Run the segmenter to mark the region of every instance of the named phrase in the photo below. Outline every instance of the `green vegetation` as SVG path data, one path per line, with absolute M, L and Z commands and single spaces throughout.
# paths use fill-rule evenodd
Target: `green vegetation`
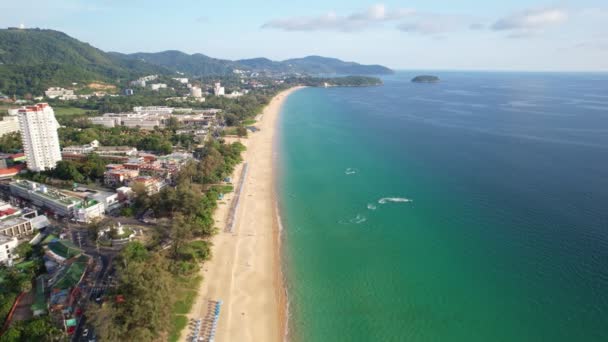
M 85 122 L 74 123 L 72 127 L 63 127 L 58 130 L 60 142 L 60 146 L 66 146 L 87 144 L 94 140 L 98 140 L 102 146 L 131 146 L 135 147 L 139 150 L 167 154 L 173 152 L 173 143 L 193 143 L 193 137 L 186 135 L 175 135 L 170 129 L 160 129 L 152 131 L 141 130 L 136 128 L 117 127 L 111 128 L 95 125 Z
M 41 258 L 35 257 L 28 261 L 22 262 L 11 268 L 0 266 L 0 325 L 4 324 L 4 322 L 13 304 L 20 293 L 30 291 L 32 287 L 32 280 L 43 268 Z M 24 245 L 29 245 L 29 243 L 24 243 L 18 247 L 19 253 L 30 256 L 39 254 L 41 250 L 33 250 Z
M 168 340 L 171 342 L 175 342 L 179 341 L 179 339 L 181 332 L 188 324 L 188 319 L 186 316 L 182 315 L 175 315 L 172 320 L 171 323 Z
M 174 293 L 175 301 L 173 305 L 171 325 L 169 331 L 169 341 L 178 341 L 181 332 L 187 325 L 188 321 L 186 316 L 190 311 L 194 304 L 198 289 L 202 278 L 199 276 L 193 276 L 191 277 L 176 277 L 175 282 L 175 287 L 173 293 Z
M 45 342 L 58 341 L 63 336 L 63 332 L 52 323 L 48 317 L 44 317 L 40 318 L 36 318 L 26 321 L 21 321 L 13 323 L 10 327 L 0 338 L 0 342 L 23 342 L 36 341 Z
M 145 74 L 166 73 L 171 73 L 164 68 L 156 66 L 137 60 L 123 58 L 119 55 L 106 53 L 85 43 L 79 41 L 61 32 L 51 30 L 31 29 L 2 29 L 0 33 L 0 91 L 9 95 L 17 94 L 21 96 L 34 95 L 42 95 L 44 90 L 52 86 L 72 86 L 73 81 L 80 84 L 99 81 L 113 83 L 118 79 L 128 79 Z
M 173 278 L 169 272 L 167 260 L 159 254 L 148 252 L 141 243 L 134 242 L 127 245 L 120 254 L 116 262 L 117 271 L 120 276 L 117 289 L 101 307 L 93 306 L 90 310 L 91 323 L 95 326 L 101 340 L 116 341 L 145 341 L 158 340 L 160 335 L 167 329 L 166 324 L 171 320 L 174 282 Z M 115 296 L 121 296 L 122 300 L 115 300 Z
M 233 185 L 215 185 L 211 187 L 211 190 L 216 192 L 225 194 L 234 191 L 234 189 Z
M 273 75 L 299 74 L 318 75 L 377 75 L 394 73 L 390 69 L 377 65 L 365 65 L 317 56 L 311 56 L 278 62 L 262 58 L 234 61 L 216 59 L 200 54 L 189 55 L 178 51 L 167 51 L 155 53 L 137 53 L 133 54 L 107 53 L 58 31 L 38 29 L 11 29 L 0 29 L 0 92 L 9 95 L 17 95 L 27 98 L 43 94 L 44 90 L 52 86 L 72 87 L 76 83 L 77 93 L 94 89 L 88 85 L 94 82 L 103 82 L 108 84 L 126 86 L 127 81 L 144 75 L 155 74 L 169 76 L 174 75 L 176 71 L 184 72 L 191 76 L 233 76 L 233 70 L 238 69 Z
M 64 180 L 66 184 L 91 182 L 103 180 L 106 162 L 95 153 L 90 153 L 81 161 L 75 161 L 65 160 L 59 161 L 54 169 L 41 172 L 30 172 L 20 175 L 24 178 L 43 183 L 49 183 L 51 179 L 55 179 Z
M 81 108 L 70 106 L 60 106 L 54 105 L 53 107 L 56 118 L 65 117 L 81 116 L 83 115 L 96 114 L 96 112 L 95 112 Z
M 0 136 L 0 152 L 5 153 L 15 153 L 20 151 L 23 149 L 22 145 L 21 134 L 18 132 L 11 132 Z
M 375 86 L 380 85 L 383 83 L 381 79 L 376 77 L 360 76 L 347 76 L 343 77 L 334 77 L 330 78 L 314 77 L 294 78 L 284 81 L 289 84 L 310 86 L 315 87 L 322 87 L 326 85 L 333 86 L 338 86 L 342 87 L 355 86 L 355 87 L 362 86 Z
M 196 294 L 196 289 L 201 279 L 197 274 L 201 264 L 211 257 L 210 241 L 206 241 L 215 231 L 212 215 L 217 205 L 218 191 L 227 189 L 213 186 L 205 192 L 206 185 L 216 183 L 231 173 L 240 161 L 244 146 L 239 143 L 227 144 L 217 141 L 206 144 L 198 153 L 201 157 L 201 161 L 192 161 L 179 172 L 176 187 L 166 187 L 158 194 L 148 195 L 143 188 L 133 187 L 136 194 L 133 209 L 136 213 L 142 213 L 152 210 L 157 218 L 171 218 L 170 224 L 158 228 L 162 238 L 168 238 L 171 242 L 170 248 L 159 252 L 152 252 L 138 242 L 129 243 L 122 251 L 116 263 L 119 282 L 118 288 L 110 296 L 120 296 L 125 300 L 119 302 L 111 298 L 100 308 L 92 307 L 92 322 L 103 340 L 155 340 L 167 332 L 170 341 L 176 340 L 187 322 L 184 315 L 189 312 Z M 172 322 L 169 326 L 165 322 Z

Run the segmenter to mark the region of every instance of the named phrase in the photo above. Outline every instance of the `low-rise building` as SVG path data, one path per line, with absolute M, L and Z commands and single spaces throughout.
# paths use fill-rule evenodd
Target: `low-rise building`
M 19 124 L 18 117 L 16 116 L 9 116 L 2 117 L 2 121 L 0 121 L 0 136 L 1 136 L 8 133 L 17 132 L 19 131 Z
M 129 183 L 133 179 L 139 176 L 139 170 L 127 169 L 123 167 L 119 169 L 114 168 L 107 170 L 104 174 L 104 184 L 108 186 L 113 187 L 123 185 Z
M 133 107 L 133 111 L 138 114 L 149 114 L 147 115 L 156 114 L 172 114 L 175 108 L 171 107 L 163 106 L 135 106 L 137 107 Z
M 67 98 L 75 96 L 73 90 L 61 88 L 62 87 L 50 87 L 52 88 L 48 88 L 45 92 L 45 96 L 51 99 L 59 98 L 61 97 L 65 97 Z
M 18 245 L 18 240 L 16 237 L 12 237 L 0 235 L 0 264 L 12 266 L 12 262 L 15 257 L 13 251 Z
M 118 156 L 136 156 L 138 152 L 137 148 L 129 146 L 98 146 L 95 150 L 96 153 L 101 156 L 117 155 Z
M 190 95 L 193 97 L 198 98 L 202 98 L 202 89 L 199 87 L 194 87 L 190 88 Z
M 99 117 L 92 117 L 88 119 L 91 123 L 92 124 L 96 125 L 100 125 L 111 128 L 115 127 L 120 126 L 120 123 L 117 124 L 116 119 L 112 117 L 101 116 Z
M 76 221 L 85 223 L 89 223 L 95 219 L 103 216 L 106 210 L 104 203 L 98 201 L 94 199 L 85 199 L 75 206 L 75 216 Z
M 132 188 L 140 184 L 143 185 L 147 193 L 151 195 L 159 192 L 165 185 L 164 181 L 156 177 L 150 176 L 140 176 L 135 178 L 130 182 L 129 186 Z
M 163 83 L 156 83 L 154 84 L 150 84 L 150 89 L 156 91 L 160 89 L 164 89 L 167 88 L 167 85 Z
M 13 195 L 29 201 L 37 207 L 44 208 L 59 216 L 66 217 L 71 217 L 74 215 L 76 206 L 80 204 L 82 200 L 78 198 L 68 195 L 54 188 L 34 182 L 25 180 L 16 180 L 9 184 L 10 190 Z
M 134 193 L 130 187 L 123 186 L 116 189 L 116 190 L 118 197 L 119 202 L 123 202 L 130 201 L 134 194 Z
M 40 215 L 35 211 L 30 211 L 19 216 L 13 216 L 0 220 L 0 235 L 5 236 L 9 236 L 21 238 L 22 237 L 33 234 L 37 231 L 50 225 L 50 224 L 46 216 Z
M 141 79 L 136 80 L 132 81 L 130 83 L 131 86 L 140 87 L 146 87 L 146 81 Z
M 87 154 L 91 153 L 96 150 L 95 149 L 99 147 L 99 141 L 95 140 L 89 144 L 64 147 L 62 150 L 62 155 L 63 153 L 72 154 Z
M 221 86 L 221 84 L 220 82 L 216 82 L 214 86 L 214 95 L 219 96 L 224 96 L 225 94 L 225 88 Z

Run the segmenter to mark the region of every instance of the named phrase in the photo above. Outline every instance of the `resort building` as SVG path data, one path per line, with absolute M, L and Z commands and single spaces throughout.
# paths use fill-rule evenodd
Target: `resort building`
M 0 136 L 1 136 L 8 133 L 17 132 L 19 131 L 19 124 L 18 117 L 16 116 L 4 116 L 0 122 Z
M 55 118 L 53 109 L 47 103 L 40 103 L 33 106 L 21 107 L 18 111 L 18 117 L 24 150 L 26 157 L 28 169 L 35 171 L 42 171 L 54 168 L 57 162 L 61 160 L 61 155 L 58 135 L 57 131 L 59 125 Z
M 17 180 L 9 184 L 11 194 L 18 197 L 29 201 L 37 207 L 46 209 L 59 216 L 66 217 L 72 217 L 77 207 L 82 201 L 81 199 L 68 195 L 54 188 L 34 182 L 25 180 Z
M 138 128 L 147 130 L 151 130 L 156 127 L 165 128 L 170 118 L 176 118 L 180 125 L 193 126 L 209 126 L 215 122 L 216 116 L 222 110 L 216 109 L 212 109 L 198 110 L 194 111 L 190 108 L 180 108 L 179 111 L 171 107 L 158 106 L 160 107 L 134 107 L 134 113 L 107 113 L 102 116 L 90 118 L 91 123 L 101 125 L 112 128 L 121 126 L 131 128 Z M 174 112 L 179 112 L 179 114 L 174 114 Z

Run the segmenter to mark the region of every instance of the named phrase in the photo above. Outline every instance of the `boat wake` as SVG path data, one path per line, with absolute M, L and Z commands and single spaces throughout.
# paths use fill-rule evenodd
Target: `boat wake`
M 347 175 L 352 175 L 357 173 L 358 171 L 358 169 L 354 168 L 347 168 L 344 173 Z
M 378 203 L 381 204 L 385 204 L 390 202 L 395 203 L 404 203 L 413 202 L 413 200 L 412 199 L 396 197 L 386 197 L 378 200 Z

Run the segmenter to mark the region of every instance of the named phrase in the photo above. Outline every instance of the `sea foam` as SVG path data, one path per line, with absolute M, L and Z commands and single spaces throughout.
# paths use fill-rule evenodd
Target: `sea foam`
M 345 170 L 345 174 L 348 175 L 356 174 L 359 171 L 355 168 L 348 168 Z

